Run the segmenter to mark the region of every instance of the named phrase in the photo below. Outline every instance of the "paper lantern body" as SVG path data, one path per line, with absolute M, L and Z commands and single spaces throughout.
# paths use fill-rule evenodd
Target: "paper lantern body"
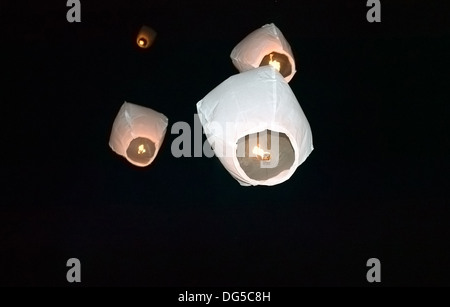
M 311 128 L 295 96 L 289 86 L 280 73 L 270 66 L 265 66 L 235 75 L 227 79 L 205 96 L 197 105 L 198 114 L 208 140 L 216 155 L 224 166 L 241 185 L 273 185 L 281 183 L 290 178 L 300 164 L 304 162 L 313 149 Z M 264 161 L 265 155 L 252 155 L 250 151 L 257 149 L 260 140 L 252 138 L 257 141 L 250 145 L 252 137 L 259 133 L 260 137 L 269 131 L 276 134 L 276 139 L 272 134 L 271 145 L 278 144 L 277 152 L 268 150 L 267 157 L 271 161 Z M 263 152 L 269 148 L 261 148 Z
M 295 63 L 291 48 L 281 31 L 273 24 L 267 24 L 251 33 L 235 46 L 230 55 L 230 56 L 235 67 L 241 72 L 265 65 L 272 65 L 278 69 L 288 83 L 290 81 L 296 72 Z
M 129 162 L 137 166 L 143 167 L 152 163 L 156 156 L 160 148 L 166 132 L 168 121 L 166 116 L 158 112 L 148 108 L 131 103 L 125 102 L 121 107 L 116 117 L 112 127 L 109 144 L 113 151 L 120 155 L 125 157 Z
M 145 49 L 150 47 L 153 43 L 156 37 L 157 33 L 151 28 L 147 26 L 142 26 L 138 33 L 138 34 L 136 38 L 136 44 L 141 48 Z

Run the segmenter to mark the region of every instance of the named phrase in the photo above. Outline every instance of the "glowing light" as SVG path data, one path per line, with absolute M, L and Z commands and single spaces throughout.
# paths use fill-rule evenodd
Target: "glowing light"
M 261 149 L 258 145 L 253 148 L 253 154 L 255 154 L 258 160 L 270 160 L 271 156 L 270 152 L 267 152 L 262 149 Z
M 276 69 L 278 70 L 276 71 L 280 71 L 281 67 L 281 66 L 280 62 L 279 62 L 275 60 L 273 60 L 273 54 L 270 54 L 270 58 L 269 65 L 273 66 Z
M 149 44 L 146 38 L 144 37 L 142 37 L 138 39 L 137 42 L 138 46 L 142 48 L 146 48 L 150 45 Z
M 143 144 L 141 144 L 138 148 L 138 154 L 144 154 L 146 151 L 146 149 L 145 149 Z

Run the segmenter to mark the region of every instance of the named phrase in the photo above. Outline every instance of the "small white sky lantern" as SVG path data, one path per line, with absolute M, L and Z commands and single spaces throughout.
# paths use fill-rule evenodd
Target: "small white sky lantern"
M 153 43 L 155 39 L 157 34 L 156 31 L 149 27 L 144 25 L 140 29 L 136 38 L 136 42 L 139 47 L 145 49 L 150 47 Z
M 165 115 L 149 108 L 138 105 L 132 103 L 124 102 L 119 111 L 114 121 L 110 137 L 109 144 L 113 151 L 120 155 L 125 157 L 129 162 L 137 166 L 143 167 L 152 163 L 156 156 L 160 148 L 164 138 L 168 124 L 168 120 Z
M 272 23 L 271 24 L 267 24 L 251 33 L 235 46 L 230 55 L 230 56 L 235 67 L 241 72 L 242 72 L 261 66 L 270 65 L 276 68 L 288 83 L 290 81 L 296 72 L 295 63 L 291 48 L 281 31 Z
M 313 150 L 312 133 L 309 123 L 288 83 L 273 66 L 263 66 L 235 75 L 227 79 L 205 96 L 197 105 L 198 114 L 208 140 L 216 155 L 227 170 L 242 186 L 263 185 L 272 186 L 283 182 L 290 178 L 298 166 L 303 163 Z

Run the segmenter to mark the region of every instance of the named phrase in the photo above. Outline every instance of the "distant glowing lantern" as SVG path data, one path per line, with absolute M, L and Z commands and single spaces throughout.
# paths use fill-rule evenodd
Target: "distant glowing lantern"
M 147 26 L 142 26 L 136 38 L 136 42 L 139 47 L 145 49 L 150 47 L 153 43 L 156 37 L 157 33 L 151 28 Z
M 223 82 L 197 103 L 198 114 L 208 140 L 216 155 L 227 170 L 241 185 L 275 185 L 283 182 L 291 177 L 299 165 L 303 163 L 313 150 L 312 135 L 311 129 L 307 119 L 290 87 L 280 73 L 272 65 L 257 68 L 232 76 Z
M 295 63 L 291 48 L 289 44 L 279 29 L 273 24 L 267 24 L 251 33 L 235 46 L 230 55 L 234 65 L 240 72 L 242 72 L 261 66 L 270 65 L 276 68 L 283 76 L 288 83 L 290 81 L 296 72 Z
M 120 155 L 125 157 L 129 162 L 137 166 L 143 167 L 152 163 L 156 156 L 160 148 L 166 132 L 168 121 L 166 116 L 149 108 L 126 102 L 125 102 L 120 109 L 114 121 L 110 137 L 109 144 L 113 151 Z

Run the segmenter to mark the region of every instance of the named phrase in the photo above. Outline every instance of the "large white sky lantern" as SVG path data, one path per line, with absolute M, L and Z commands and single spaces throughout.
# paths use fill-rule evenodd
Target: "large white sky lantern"
M 216 155 L 227 170 L 241 185 L 275 185 L 283 182 L 290 178 L 300 164 L 304 162 L 313 149 L 312 136 L 310 125 L 295 96 L 285 79 L 272 66 L 265 66 L 232 76 L 223 82 L 197 103 L 198 114 L 208 140 Z
M 160 148 L 164 138 L 168 124 L 168 120 L 165 115 L 149 108 L 127 102 L 125 102 L 121 107 L 114 121 L 110 137 L 109 144 L 113 151 L 120 155 L 125 157 L 129 162 L 137 166 L 143 167 L 152 163 L 156 156 Z
M 235 67 L 241 72 L 243 72 L 261 66 L 270 65 L 276 68 L 283 76 L 288 83 L 290 81 L 296 72 L 295 63 L 291 48 L 281 31 L 272 23 L 271 24 L 267 24 L 251 33 L 235 46 L 230 55 L 230 56 Z

